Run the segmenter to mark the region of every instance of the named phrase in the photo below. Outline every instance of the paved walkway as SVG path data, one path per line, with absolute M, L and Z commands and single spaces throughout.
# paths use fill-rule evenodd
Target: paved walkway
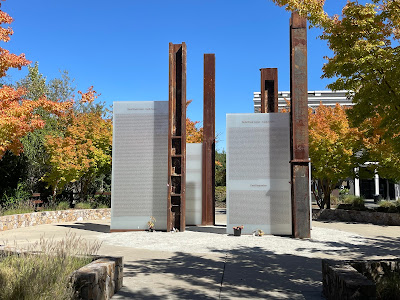
M 43 225 L 0 232 L 0 244 L 13 244 L 15 240 L 20 245 L 38 240 L 40 236 L 62 238 L 69 230 L 89 240 L 104 240 L 99 254 L 116 255 L 124 256 L 124 287 L 112 299 L 321 299 L 321 258 L 344 259 L 361 259 L 383 257 L 400 257 L 400 227 L 396 226 L 387 227 L 379 225 L 313 222 L 313 238 L 309 240 L 297 240 L 286 237 L 275 237 L 269 236 L 259 237 L 243 236 L 238 238 L 225 236 L 223 226 L 207 227 L 191 227 L 184 233 L 148 233 L 146 242 L 142 246 L 131 244 L 136 239 L 143 241 L 144 233 L 129 233 L 121 234 L 121 245 L 112 244 L 111 240 L 118 236 L 108 233 L 110 220 Z M 205 251 L 208 241 L 211 246 L 216 240 L 220 244 L 229 243 L 229 247 L 215 247 Z M 220 212 L 217 216 L 217 224 L 223 224 L 225 216 Z M 194 241 L 199 240 L 198 248 Z M 164 248 L 159 250 L 158 243 Z M 199 254 L 192 250 L 199 249 Z M 134 246 L 127 247 L 122 244 Z

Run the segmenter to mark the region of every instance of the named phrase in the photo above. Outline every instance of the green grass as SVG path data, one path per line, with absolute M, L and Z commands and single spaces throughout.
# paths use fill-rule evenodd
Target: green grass
M 17 208 L 13 209 L 10 209 L 2 211 L 2 213 L 0 215 L 5 215 L 3 216 L 10 215 L 21 214 L 34 212 L 34 209 L 30 208 Z
M 20 255 L 13 254 L 9 254 L 0 259 L 0 299 L 19 300 L 19 299 L 30 300 L 42 299 L 61 300 L 72 299 L 73 291 L 70 281 L 71 274 L 76 270 L 89 263 L 93 260 L 93 256 L 101 246 L 97 243 L 91 244 L 73 234 L 68 233 L 64 239 L 59 241 L 41 239 L 38 243 L 22 252 Z M 40 254 L 31 254 L 35 252 Z

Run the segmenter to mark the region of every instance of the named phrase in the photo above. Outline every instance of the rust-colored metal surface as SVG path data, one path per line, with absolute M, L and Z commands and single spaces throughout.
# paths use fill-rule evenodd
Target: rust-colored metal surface
M 308 118 L 307 71 L 307 24 L 306 19 L 299 16 L 298 13 L 292 13 L 290 24 L 290 64 L 291 120 L 291 173 L 292 195 L 292 219 L 293 229 L 292 233 L 295 238 L 310 238 L 310 221 L 309 176 Z
M 186 188 L 186 45 L 184 42 L 180 44 L 169 43 L 169 120 L 168 143 L 168 188 L 167 211 L 167 231 L 171 231 L 174 228 L 183 231 L 185 230 Z
M 215 225 L 215 54 L 204 54 L 204 73 L 203 122 L 203 129 L 202 180 L 202 225 Z
M 261 74 L 261 113 L 267 113 L 278 112 L 278 72 L 277 68 L 260 68 Z

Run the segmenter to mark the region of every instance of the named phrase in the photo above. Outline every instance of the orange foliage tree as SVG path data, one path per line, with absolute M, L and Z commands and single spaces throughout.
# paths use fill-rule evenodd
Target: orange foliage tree
M 203 140 L 203 129 L 202 127 L 198 128 L 197 125 L 201 122 L 197 121 L 193 121 L 188 118 L 186 118 L 186 142 L 189 143 L 201 143 Z M 188 100 L 186 104 L 186 109 L 188 106 L 192 101 L 193 100 Z
M 325 106 L 321 103 L 314 113 L 310 108 L 309 115 L 309 153 L 311 160 L 313 184 L 312 191 L 320 208 L 324 208 L 325 204 L 330 209 L 330 196 L 331 192 L 340 181 L 354 175 L 354 168 L 357 164 L 355 153 L 361 148 L 360 139 L 360 133 L 358 129 L 351 127 L 346 113 L 346 109 L 338 104 L 334 107 Z
M 40 106 L 45 110 L 57 114 L 61 114 L 72 103 L 62 103 L 50 101 L 43 96 L 39 100 L 35 101 L 24 99 L 25 89 L 21 88 L 15 89 L 9 86 L 2 86 L 0 89 L 0 159 L 4 155 L 7 150 L 11 150 L 14 154 L 19 154 L 23 149 L 20 139 L 22 137 L 38 128 L 43 128 L 45 123 L 37 111 Z M 4 77 L 8 69 L 12 68 L 16 68 L 20 69 L 31 62 L 26 59 L 24 54 L 17 55 L 11 53 L 7 50 L 0 47 L 0 77 Z M 0 27 L 0 41 L 8 42 L 14 31 L 9 27 Z M 0 25 L 11 24 L 13 20 L 8 14 L 0 10 Z
M 72 182 L 81 181 L 81 194 L 86 196 L 89 185 L 96 176 L 110 170 L 111 166 L 112 136 L 112 120 L 105 117 L 104 109 L 102 105 L 94 105 L 93 102 L 96 97 L 96 91 L 91 87 L 86 93 L 78 92 L 81 96 L 80 104 L 81 110 L 71 108 L 61 121 L 62 130 L 52 135 L 47 135 L 45 143 L 46 150 L 50 157 L 48 162 L 51 168 L 50 172 L 43 178 L 52 188 L 54 196 L 63 189 L 67 183 Z
M 360 130 L 362 130 L 363 157 L 363 161 L 373 162 L 374 163 L 364 165 L 372 174 L 376 171 L 378 171 L 380 177 L 396 181 L 400 181 L 400 159 L 398 150 L 394 143 L 389 142 L 385 137 L 385 130 L 381 127 L 382 117 L 377 114 L 375 117 L 366 119 L 360 126 Z

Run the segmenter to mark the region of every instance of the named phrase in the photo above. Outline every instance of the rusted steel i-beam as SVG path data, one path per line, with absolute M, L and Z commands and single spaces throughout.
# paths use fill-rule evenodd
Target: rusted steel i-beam
M 202 225 L 215 225 L 215 54 L 204 54 L 204 70 L 203 117 L 203 128 L 202 179 Z
M 180 44 L 169 43 L 169 120 L 168 143 L 168 188 L 167 211 L 167 230 L 170 231 L 174 228 L 183 231 L 185 230 L 186 182 L 186 45 L 184 42 Z
M 278 72 L 277 68 L 261 68 L 261 113 L 265 113 L 278 112 Z
M 296 12 L 291 15 L 290 26 L 290 83 L 291 101 L 290 105 L 291 111 L 291 163 L 292 207 L 292 233 L 295 238 L 310 238 L 310 220 L 309 185 L 309 157 L 308 134 L 308 108 L 307 85 L 307 21 Z

